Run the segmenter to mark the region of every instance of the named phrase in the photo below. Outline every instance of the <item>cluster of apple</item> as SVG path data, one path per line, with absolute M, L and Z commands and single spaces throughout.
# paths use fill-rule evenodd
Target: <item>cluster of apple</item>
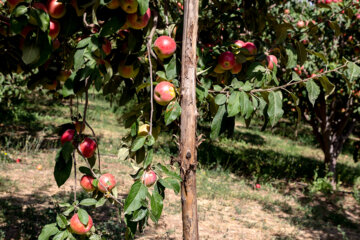
M 214 72 L 219 74 L 223 73 L 228 70 L 233 74 L 238 74 L 242 69 L 242 64 L 237 61 L 234 53 L 230 51 L 226 51 L 226 52 L 221 53 L 219 57 L 218 58 L 218 63 L 214 69 Z M 257 54 L 257 48 L 255 44 L 251 42 L 245 42 L 241 40 L 236 40 L 234 43 L 235 48 L 240 49 L 241 52 L 248 56 L 253 56 Z M 274 66 L 278 64 L 278 61 L 276 56 L 272 55 L 267 55 L 266 58 L 265 65 L 266 63 L 268 70 L 273 70 Z

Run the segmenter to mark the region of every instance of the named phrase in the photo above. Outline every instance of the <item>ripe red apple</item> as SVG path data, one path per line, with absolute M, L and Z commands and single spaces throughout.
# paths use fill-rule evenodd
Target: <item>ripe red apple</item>
M 284 12 L 284 14 L 288 14 L 286 15 L 290 14 L 290 10 L 289 9 L 285 9 Z
M 120 0 L 120 6 L 123 10 L 124 11 L 129 14 L 132 14 L 137 12 L 138 6 L 138 1 L 136 0 Z
M 60 31 L 60 23 L 58 21 L 51 19 L 50 20 L 49 31 L 49 35 L 53 41 L 57 37 Z
M 132 14 L 128 14 L 127 17 L 127 21 L 130 27 L 134 29 L 142 29 L 147 26 L 147 25 L 149 21 L 151 16 L 151 11 L 149 7 L 148 9 L 144 15 L 142 16 L 138 16 L 137 13 Z
M 82 133 L 85 129 L 85 124 L 83 124 L 83 121 L 77 121 L 73 124 L 75 125 L 75 130 L 78 132 L 76 133 L 80 133 L 80 128 Z
M 255 55 L 257 52 L 257 48 L 255 44 L 251 42 L 246 42 L 243 46 L 243 48 L 247 49 L 250 55 Z
M 58 50 L 56 49 L 60 48 L 61 44 L 59 40 L 57 38 L 53 40 L 52 45 L 52 49 L 54 50 Z
M 83 142 L 79 145 L 79 150 L 85 158 L 91 158 L 93 155 L 96 149 L 97 145 L 95 141 L 90 138 L 86 137 Z
M 84 175 L 84 177 L 83 175 L 80 181 L 80 184 L 85 191 L 90 192 L 94 191 L 95 189 L 96 188 L 92 185 L 94 178 L 94 177 L 88 175 Z
M 233 43 L 239 48 L 242 48 L 245 44 L 245 42 L 241 40 L 237 40 Z
M 163 106 L 165 106 L 174 99 L 176 95 L 174 86 L 172 83 L 165 81 L 161 81 L 163 82 L 158 83 L 155 88 L 154 91 L 154 98 L 157 103 Z
M 24 0 L 8 0 L 6 1 L 10 9 L 10 13 L 20 2 L 24 2 Z
M 106 8 L 112 9 L 116 9 L 120 7 L 120 0 L 111 0 L 106 6 L 108 7 Z
M 66 11 L 66 8 L 64 3 L 57 0 L 48 0 L 47 7 L 49 15 L 53 18 L 57 19 L 61 18 L 65 15 Z
M 65 131 L 61 137 L 61 139 L 60 140 L 62 145 L 64 145 L 66 141 L 67 142 L 72 142 L 75 134 L 75 130 L 73 129 L 69 129 Z
M 233 68 L 236 62 L 235 56 L 232 52 L 228 51 L 226 51 L 221 54 L 218 59 L 218 64 L 225 70 L 229 70 Z
M 89 217 L 87 226 L 86 226 L 81 222 L 77 213 L 75 214 L 74 214 L 70 221 L 70 227 L 73 231 L 73 232 L 77 234 L 82 235 L 87 234 L 85 233 L 89 232 L 93 225 L 93 221 L 89 214 Z
M 102 49 L 106 55 L 109 55 L 111 52 L 111 43 L 108 39 L 104 38 L 104 43 L 102 45 Z
M 155 172 L 153 170 L 149 170 L 147 171 L 143 174 L 143 175 L 141 179 L 143 184 L 147 187 L 151 187 L 157 180 L 157 176 Z
M 150 125 L 148 124 L 144 124 L 140 126 L 138 130 L 138 136 L 147 136 L 149 133 L 150 129 Z
M 99 179 L 98 187 L 99 191 L 103 192 L 104 194 L 106 191 L 107 190 L 103 187 L 105 187 L 110 191 L 115 187 L 116 183 L 115 177 L 111 174 L 110 173 L 106 173 L 106 174 L 101 175 Z
M 255 185 L 256 189 L 260 189 L 261 188 L 260 184 L 257 184 Z
M 277 57 L 273 55 L 268 55 L 266 58 L 267 64 L 268 62 L 267 68 L 271 70 L 273 70 L 274 66 L 274 64 L 277 65 L 278 63 Z
M 173 55 L 173 54 L 176 50 L 176 45 L 175 41 L 171 37 L 165 36 L 161 36 L 157 38 L 154 43 L 154 50 L 160 59 L 168 58 L 169 57 Z
M 214 67 L 214 72 L 220 74 L 224 73 L 225 71 L 220 64 L 217 64 L 215 68 Z
M 119 75 L 124 78 L 135 78 L 139 72 L 140 68 L 136 66 L 135 68 L 134 64 L 126 65 L 126 63 L 127 62 L 123 61 L 119 63 L 118 69 Z
M 296 25 L 298 28 L 303 28 L 305 26 L 305 22 L 303 20 L 299 20 Z
M 38 2 L 34 2 L 36 3 L 33 3 L 32 7 L 36 9 L 39 9 L 44 11 L 44 12 L 48 13 L 48 10 L 46 6 L 45 5 L 45 4 Z
M 19 157 L 17 160 L 16 158 L 16 163 L 21 163 L 21 159 Z
M 37 167 L 37 170 L 41 171 L 42 169 L 42 165 L 40 164 L 38 165 L 37 165 L 36 169 Z
M 237 73 L 241 72 L 242 68 L 242 64 L 240 63 L 235 63 L 234 67 L 230 70 L 232 74 L 239 74 Z

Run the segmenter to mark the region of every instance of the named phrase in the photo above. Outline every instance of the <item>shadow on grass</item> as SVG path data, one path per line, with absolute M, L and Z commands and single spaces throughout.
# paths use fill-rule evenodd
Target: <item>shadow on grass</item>
M 0 197 L 0 239 L 9 239 L 18 240 L 22 239 L 31 240 L 37 240 L 43 226 L 56 222 L 56 217 L 57 213 L 61 213 L 64 209 L 60 209 L 56 203 L 48 201 L 49 197 L 44 195 L 40 192 L 36 192 L 31 195 L 21 195 Z M 124 239 L 125 226 L 123 221 L 119 221 L 118 214 L 118 210 L 110 204 L 105 204 L 104 206 L 100 207 L 95 210 L 91 208 L 85 208 L 93 218 L 97 233 L 101 233 L 106 239 L 113 240 Z M 71 195 L 64 192 L 61 192 L 53 196 L 52 200 L 57 199 L 61 202 L 71 198 Z M 83 192 L 79 192 L 78 198 L 83 195 Z

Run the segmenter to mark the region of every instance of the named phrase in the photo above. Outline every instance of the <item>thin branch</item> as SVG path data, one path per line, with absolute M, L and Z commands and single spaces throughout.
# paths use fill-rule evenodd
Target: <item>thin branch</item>
M 154 11 L 153 14 L 154 15 L 153 20 L 153 26 L 149 35 L 147 39 L 148 40 L 147 45 L 147 49 L 149 61 L 149 65 L 150 83 L 151 83 L 150 88 L 150 102 L 151 106 L 150 117 L 150 127 L 149 134 L 152 135 L 153 115 L 154 110 L 153 91 L 153 71 L 151 59 L 151 48 L 153 35 L 155 34 L 156 29 L 157 25 L 158 15 L 156 11 Z
M 73 162 L 74 170 L 74 202 L 76 202 L 77 194 L 76 192 L 77 188 L 77 177 L 76 168 L 76 164 L 75 151 L 73 151 L 73 158 L 74 164 Z

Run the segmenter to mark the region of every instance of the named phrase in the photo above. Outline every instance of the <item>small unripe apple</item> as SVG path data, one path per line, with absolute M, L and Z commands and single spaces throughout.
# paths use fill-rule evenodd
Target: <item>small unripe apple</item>
M 80 128 L 82 133 L 85 129 L 85 124 L 83 124 L 83 121 L 76 121 L 74 124 L 76 132 L 79 133 L 80 133 Z
M 126 78 L 135 78 L 139 72 L 140 68 L 138 66 L 134 66 L 134 64 L 126 65 L 126 63 L 125 61 L 121 61 L 118 67 L 118 72 L 121 77 Z
M 251 42 L 246 42 L 243 47 L 244 49 L 248 49 L 247 50 L 250 55 L 255 55 L 257 52 L 257 48 L 255 44 Z
M 154 91 L 154 98 L 157 103 L 163 106 L 165 106 L 174 99 L 176 95 L 174 86 L 172 83 L 165 81 L 161 81 L 163 82 L 158 83 L 155 88 Z
M 102 45 L 102 50 L 104 51 L 105 55 L 109 55 L 111 52 L 111 43 L 108 39 L 104 38 L 104 43 Z
M 224 70 L 220 64 L 217 64 L 215 68 L 214 67 L 214 72 L 220 74 L 224 73 L 226 70 Z
M 47 7 L 49 15 L 53 18 L 58 19 L 62 18 L 65 14 L 66 12 L 66 8 L 64 3 L 57 0 L 49 0 L 47 4 Z
M 237 73 L 241 72 L 242 68 L 242 64 L 240 63 L 235 63 L 234 67 L 230 70 L 232 74 L 239 74 Z
M 37 168 L 36 166 L 37 170 L 40 170 L 38 171 L 42 170 L 42 165 L 40 163 L 38 166 L 37 164 Z
M 235 56 L 232 52 L 228 51 L 226 51 L 221 54 L 218 59 L 218 64 L 225 70 L 229 70 L 233 68 L 236 62 Z
M 115 187 L 116 183 L 115 177 L 111 174 L 110 173 L 106 173 L 106 174 L 101 175 L 99 179 L 98 187 L 99 191 L 103 192 L 104 193 L 108 191 L 110 191 Z M 106 188 L 104 188 L 105 186 Z M 107 188 L 107 190 L 106 189 Z
M 94 191 L 95 189 L 95 188 L 92 183 L 93 183 L 94 177 L 93 177 L 89 175 L 85 175 L 81 177 L 80 184 L 85 191 L 90 192 Z
M 120 0 L 120 6 L 123 10 L 124 11 L 129 14 L 132 14 L 137 12 L 138 6 L 138 1 L 136 0 Z
M 79 150 L 85 158 L 91 158 L 93 156 L 97 146 L 96 142 L 90 138 L 86 137 L 83 142 L 79 145 Z
M 267 64 L 268 62 L 267 68 L 271 70 L 273 70 L 275 64 L 276 66 L 278 63 L 277 57 L 273 55 L 268 55 L 266 58 Z
M 143 175 L 141 179 L 143 184 L 147 187 L 151 187 L 157 180 L 157 176 L 155 172 L 153 170 L 149 170 L 147 171 L 143 174 Z
M 138 130 L 138 136 L 147 136 L 149 133 L 150 129 L 150 125 L 148 124 L 144 124 L 140 126 Z
M 60 23 L 58 21 L 51 19 L 50 18 L 49 30 L 50 28 L 49 32 L 49 36 L 50 36 L 52 40 L 56 39 L 60 31 Z
M 60 140 L 62 145 L 63 145 L 67 142 L 72 142 L 74 138 L 75 132 L 75 130 L 73 129 L 69 129 L 65 131 L 61 137 L 61 139 Z
M 176 50 L 176 45 L 175 41 L 171 37 L 165 36 L 161 36 L 157 38 L 154 43 L 154 50 L 160 59 L 168 58 L 173 55 L 173 54 Z
M 286 15 L 290 14 L 290 10 L 289 9 L 285 9 L 284 12 L 284 14 L 288 14 Z
M 88 221 L 87 226 L 86 226 L 81 222 L 77 213 L 75 214 L 74 214 L 70 221 L 70 227 L 74 233 L 81 235 L 83 235 L 89 232 L 93 225 L 93 221 L 90 215 Z
M 303 28 L 305 26 L 305 22 L 303 20 L 299 20 L 296 25 L 298 28 Z
M 120 7 L 120 0 L 112 0 L 108 3 L 107 3 L 106 7 L 110 9 L 116 9 Z
M 127 17 L 127 21 L 130 27 L 134 29 L 142 29 L 146 27 L 149 21 L 151 16 L 151 11 L 149 7 L 148 9 L 144 15 L 142 16 L 137 15 L 137 13 L 132 14 L 128 14 Z

